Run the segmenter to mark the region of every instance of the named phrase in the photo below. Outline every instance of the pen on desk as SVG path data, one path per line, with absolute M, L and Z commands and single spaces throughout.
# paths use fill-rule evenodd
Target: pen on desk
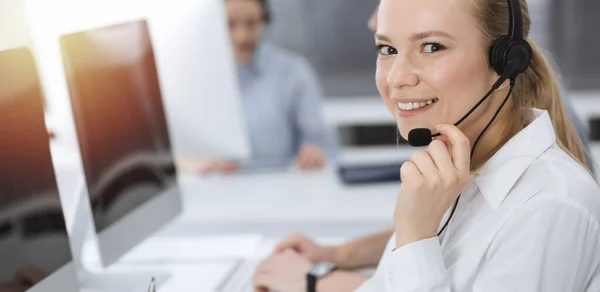
M 151 280 L 150 285 L 148 291 L 149 292 L 156 292 L 155 281 L 155 280 L 154 276 Z

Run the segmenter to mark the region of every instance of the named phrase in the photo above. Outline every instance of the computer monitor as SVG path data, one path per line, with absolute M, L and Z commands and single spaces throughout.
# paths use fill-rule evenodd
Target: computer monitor
M 72 260 L 72 255 L 50 151 L 49 137 L 44 120 L 43 99 L 34 58 L 26 47 L 0 51 L 0 140 L 0 162 L 0 240 L 0 291 L 38 291 L 42 292 L 55 291 L 79 291 L 79 286 Z
M 60 36 L 60 42 L 84 171 L 103 266 L 110 266 L 131 249 L 174 218 L 182 209 L 168 129 L 150 34 L 146 20 L 142 19 Z
M 165 104 L 169 115 L 170 128 L 173 140 L 173 151 L 179 156 L 188 156 L 195 157 L 210 156 L 223 157 L 242 161 L 251 157 L 251 151 L 243 105 L 236 72 L 236 66 L 230 38 L 224 0 L 177 0 L 169 4 L 178 7 L 167 12 L 157 13 L 151 17 L 153 33 L 156 37 L 155 47 L 159 66 L 159 72 L 165 95 Z
M 215 156 L 243 160 L 250 157 L 250 146 L 246 129 L 242 102 L 240 96 L 223 0 L 175 0 L 171 1 L 149 0 L 113 0 L 91 1 L 69 0 L 27 0 L 27 12 L 35 51 L 38 58 L 42 80 L 48 103 L 47 121 L 56 135 L 55 143 L 71 148 L 76 148 L 77 141 L 71 115 L 70 103 L 57 38 L 62 35 L 142 18 L 148 19 L 165 107 L 168 119 L 173 152 L 178 156 Z

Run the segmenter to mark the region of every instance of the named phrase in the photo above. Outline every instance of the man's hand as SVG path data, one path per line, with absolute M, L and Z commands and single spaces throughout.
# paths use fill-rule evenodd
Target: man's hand
M 16 285 L 12 283 L 8 284 L 0 284 L 0 292 L 23 292 L 28 288 L 23 287 L 19 287 Z
M 40 269 L 36 267 L 29 266 L 25 266 L 18 270 L 13 280 L 15 284 L 29 288 L 36 284 L 40 282 L 46 277 L 46 273 Z
M 47 276 L 45 272 L 38 268 L 30 266 L 26 266 L 19 269 L 16 273 L 11 283 L 0 283 L 0 292 L 23 292 L 29 289 L 33 286 L 40 282 Z
M 324 167 L 326 160 L 325 154 L 317 147 L 313 145 L 309 145 L 307 144 L 302 147 L 297 157 L 296 162 L 298 166 L 301 170 L 306 170 L 319 169 Z
M 215 158 L 178 158 L 178 168 L 185 172 L 190 172 L 203 174 L 218 173 L 222 173 L 229 174 L 237 172 L 240 166 L 237 163 L 223 159 Z
M 323 246 L 316 243 L 302 234 L 293 234 L 282 241 L 277 245 L 275 249 L 275 253 L 281 253 L 289 249 L 293 250 L 300 255 L 308 260 L 313 263 L 322 262 L 328 262 L 335 263 L 335 247 L 331 246 Z
M 309 261 L 294 251 L 288 249 L 281 253 L 272 255 L 265 260 L 258 266 L 254 279 L 254 286 L 257 291 L 300 292 L 304 292 L 307 290 L 306 285 L 306 276 L 312 265 Z

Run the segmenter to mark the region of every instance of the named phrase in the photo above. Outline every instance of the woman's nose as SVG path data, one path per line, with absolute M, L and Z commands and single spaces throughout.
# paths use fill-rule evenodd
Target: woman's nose
M 410 87 L 417 86 L 419 82 L 419 79 L 409 58 L 397 55 L 391 68 L 390 69 L 387 80 L 389 86 L 397 88 L 400 87 L 408 86 Z

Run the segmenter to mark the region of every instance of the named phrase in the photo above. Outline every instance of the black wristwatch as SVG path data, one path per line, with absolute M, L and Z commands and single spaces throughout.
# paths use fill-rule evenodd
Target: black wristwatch
M 316 292 L 316 288 L 317 280 L 322 277 L 336 270 L 338 268 L 334 264 L 330 263 L 315 263 L 307 273 L 307 292 Z

